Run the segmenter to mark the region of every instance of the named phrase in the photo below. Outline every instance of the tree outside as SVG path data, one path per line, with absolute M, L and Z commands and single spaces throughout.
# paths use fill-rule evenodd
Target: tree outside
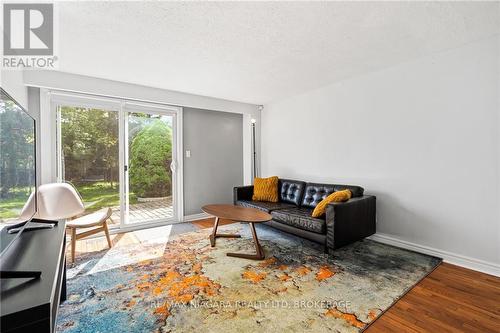
M 63 106 L 59 108 L 61 148 L 61 168 L 62 178 L 76 187 L 81 196 L 88 211 L 94 211 L 106 207 L 119 205 L 119 157 L 118 134 L 119 129 L 118 112 L 91 108 Z
M 171 195 L 171 190 L 172 186 L 170 164 L 172 160 L 172 144 L 171 139 L 172 135 L 170 126 L 158 119 L 156 119 L 140 130 L 132 140 L 130 146 L 130 172 L 130 190 L 139 197 L 150 198 L 165 197 Z
M 3 96 L 0 102 L 0 209 L 0 221 L 18 217 L 21 210 L 34 189 L 35 183 L 35 171 L 34 164 L 35 150 L 34 137 L 35 133 L 34 128 L 34 121 L 20 108 L 12 101 Z
M 60 108 L 61 130 L 61 139 L 63 164 L 62 168 L 63 174 L 63 179 L 76 184 L 97 181 L 107 183 L 111 189 L 116 189 L 119 179 L 118 160 L 119 156 L 118 141 L 118 112 L 106 111 L 98 109 L 78 108 L 64 106 Z

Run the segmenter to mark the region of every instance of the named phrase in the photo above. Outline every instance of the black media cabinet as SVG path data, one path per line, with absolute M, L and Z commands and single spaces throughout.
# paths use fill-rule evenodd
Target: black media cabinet
M 59 221 L 54 228 L 23 232 L 19 238 L 11 246 L 0 264 L 1 270 L 20 271 L 41 271 L 40 278 L 30 279 L 26 278 L 20 279 L 4 279 L 0 280 L 1 293 L 0 297 L 1 333 L 36 332 L 54 332 L 59 304 L 66 299 L 65 226 L 65 221 Z M 32 222 L 38 222 L 34 218 Z

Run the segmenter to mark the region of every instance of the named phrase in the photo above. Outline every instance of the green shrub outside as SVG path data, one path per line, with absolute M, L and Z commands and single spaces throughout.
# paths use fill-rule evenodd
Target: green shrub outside
M 163 197 L 171 195 L 171 173 L 170 166 L 172 153 L 171 128 L 163 122 L 159 120 L 148 125 L 139 132 L 134 138 L 131 143 L 130 152 L 130 169 L 129 173 L 130 177 L 130 189 L 139 197 L 148 198 L 159 197 Z

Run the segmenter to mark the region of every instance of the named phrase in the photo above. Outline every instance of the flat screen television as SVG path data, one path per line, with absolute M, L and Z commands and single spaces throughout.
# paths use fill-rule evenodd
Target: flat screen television
M 37 207 L 36 202 L 36 126 L 35 121 L 20 104 L 16 101 L 0 87 L 0 229 L 0 257 L 3 257 L 24 231 L 36 212 Z

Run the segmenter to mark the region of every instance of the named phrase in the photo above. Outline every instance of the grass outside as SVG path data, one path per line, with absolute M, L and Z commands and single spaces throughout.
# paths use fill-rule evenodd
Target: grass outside
M 31 191 L 28 187 L 18 187 L 10 190 L 10 197 L 5 199 L 0 199 L 0 220 L 17 217 L 19 214 L 28 198 Z
M 102 208 L 109 207 L 119 206 L 119 189 L 117 184 L 113 187 L 107 182 L 96 182 L 92 183 L 78 183 L 72 184 L 75 186 L 82 197 L 86 208 L 86 212 L 90 212 L 98 210 Z M 18 216 L 27 199 L 28 188 L 17 188 L 11 190 L 12 197 L 7 199 L 2 199 L 0 203 L 0 219 L 4 219 L 13 218 Z M 135 194 L 130 193 L 129 200 L 130 204 L 137 203 L 137 198 Z
M 80 183 L 72 184 L 75 186 L 82 197 L 87 211 L 90 212 L 98 210 L 103 208 L 110 207 L 119 206 L 120 202 L 119 197 L 119 189 L 117 183 L 115 183 L 113 188 L 110 183 L 106 182 L 97 182 L 91 183 L 85 182 L 87 183 Z M 131 192 L 129 196 L 129 203 L 132 204 L 137 203 L 137 198 L 135 194 Z

